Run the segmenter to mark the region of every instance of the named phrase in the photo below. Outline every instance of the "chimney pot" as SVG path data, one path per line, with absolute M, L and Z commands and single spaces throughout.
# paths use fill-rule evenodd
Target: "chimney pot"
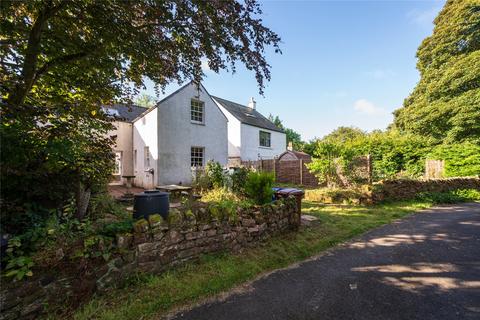
M 253 97 L 251 97 L 249 102 L 248 104 L 248 108 L 255 110 L 256 108 L 256 102 Z

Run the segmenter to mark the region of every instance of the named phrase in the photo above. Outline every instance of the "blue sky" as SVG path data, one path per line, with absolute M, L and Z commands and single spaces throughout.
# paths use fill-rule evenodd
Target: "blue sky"
M 272 80 L 268 83 L 263 97 L 259 95 L 257 85 L 253 74 L 239 65 L 235 75 L 224 72 L 218 74 L 206 69 L 207 76 L 203 83 L 211 94 L 244 104 L 253 96 L 257 102 L 257 109 L 265 115 L 271 113 L 280 117 L 286 126 L 298 131 L 304 140 L 324 136 L 339 126 L 355 126 L 365 130 L 384 129 L 392 120 L 391 112 L 399 107 L 418 81 L 419 75 L 416 69 L 415 52 L 422 40 L 432 32 L 433 20 L 446 1 L 262 1 L 264 23 L 281 36 L 283 55 L 267 52 L 267 58 L 272 67 Z M 165 95 L 176 89 L 177 85 L 167 87 Z M 154 95 L 153 87 L 148 86 L 147 93 Z

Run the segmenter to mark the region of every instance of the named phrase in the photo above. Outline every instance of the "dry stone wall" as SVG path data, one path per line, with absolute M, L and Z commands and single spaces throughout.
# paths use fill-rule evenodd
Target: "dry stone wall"
M 446 192 L 461 189 L 475 189 L 480 190 L 480 178 L 476 178 L 458 178 L 442 179 L 420 180 L 386 180 L 376 184 L 373 187 L 372 197 L 374 202 L 379 202 L 385 200 L 399 200 L 412 199 L 422 192 Z
M 151 216 L 148 221 L 143 219 L 136 222 L 132 233 L 117 235 L 116 244 L 119 253 L 108 262 L 99 264 L 82 262 L 71 266 L 67 275 L 61 270 L 35 270 L 35 278 L 3 287 L 0 295 L 1 311 L 0 320 L 21 319 L 35 319 L 45 312 L 45 306 L 49 305 L 51 311 L 55 306 L 64 308 L 68 306 L 78 307 L 80 301 L 87 301 L 94 292 L 101 292 L 120 284 L 127 277 L 137 272 L 159 273 L 191 260 L 197 259 L 202 254 L 224 251 L 235 252 L 247 247 L 251 247 L 273 235 L 299 228 L 299 210 L 294 197 L 277 201 L 260 207 L 237 208 L 235 212 L 224 212 L 221 208 L 209 213 L 209 208 L 199 208 L 195 214 L 190 210 L 184 213 L 174 209 L 167 222 L 157 215 Z

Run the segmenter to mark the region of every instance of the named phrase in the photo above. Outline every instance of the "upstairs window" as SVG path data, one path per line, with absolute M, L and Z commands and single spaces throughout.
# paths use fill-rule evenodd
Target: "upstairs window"
M 204 159 L 204 148 L 202 147 L 191 147 L 191 167 L 203 167 Z
M 204 103 L 201 101 L 192 99 L 191 102 L 191 122 L 196 123 L 204 123 Z
M 271 132 L 259 131 L 259 145 L 262 147 L 271 147 Z

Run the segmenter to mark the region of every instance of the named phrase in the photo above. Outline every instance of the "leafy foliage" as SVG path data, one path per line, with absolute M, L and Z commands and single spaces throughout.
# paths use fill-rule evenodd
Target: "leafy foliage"
M 201 197 L 202 202 L 214 202 L 233 201 L 241 201 L 238 195 L 232 192 L 225 188 L 215 188 L 203 194 L 202 195 L 202 199 Z
M 426 201 L 432 203 L 439 203 L 437 204 L 446 203 L 456 203 L 463 202 L 476 201 L 480 200 L 480 191 L 473 189 L 461 189 L 448 192 L 422 192 L 417 195 L 417 200 Z
M 367 134 L 353 128 L 340 128 L 321 140 L 317 141 L 313 161 L 309 165 L 309 169 L 319 178 L 320 182 L 326 182 L 328 186 L 338 186 L 343 175 L 351 182 L 362 181 L 362 176 L 355 172 L 355 162 L 360 156 L 370 155 L 372 164 L 372 179 L 376 181 L 383 179 L 399 177 L 420 177 L 424 171 L 425 160 L 432 147 L 432 141 L 412 134 L 400 134 L 397 130 L 384 131 L 377 131 Z
M 272 201 L 273 191 L 272 189 L 274 181 L 274 177 L 272 173 L 266 172 L 248 172 L 247 179 L 245 187 L 245 191 L 248 198 L 252 200 L 257 204 L 261 205 Z
M 93 191 L 97 187 L 104 184 L 109 180 L 113 167 L 113 155 L 110 146 L 113 140 L 106 134 L 111 127 L 109 122 L 100 115 L 96 117 L 83 117 L 61 112 L 52 113 L 47 109 L 39 109 L 39 111 L 31 114 L 5 114 L 1 121 L 0 132 L 2 138 L 1 169 L 2 179 L 1 190 L 4 201 L 2 205 L 2 219 L 10 226 L 9 220 L 22 213 L 17 211 L 26 203 L 35 203 L 48 208 L 59 208 L 80 191 L 86 190 Z M 16 233 L 11 228 L 9 232 Z
M 238 194 L 243 195 L 245 194 L 245 188 L 249 171 L 249 169 L 242 167 L 238 168 L 237 167 L 231 175 L 230 174 L 231 182 L 231 187 L 232 191 Z
M 445 160 L 445 176 L 450 177 L 456 177 L 480 175 L 480 147 L 478 144 L 467 142 L 451 145 L 443 144 L 436 147 L 433 150 L 428 156 L 428 158 L 438 160 Z
M 139 95 L 134 101 L 136 105 L 146 108 L 151 108 L 155 106 L 156 102 L 156 98 L 145 93 L 143 93 Z
M 317 143 L 315 153 L 316 158 L 314 158 L 312 162 L 307 165 L 311 172 L 313 172 L 317 177 L 320 183 L 326 183 L 328 187 L 332 187 L 338 185 L 339 179 L 337 172 L 337 167 L 341 159 L 344 149 L 343 151 L 342 145 L 332 142 L 325 141 L 321 141 Z
M 158 91 L 173 81 L 181 82 L 192 79 L 198 83 L 204 76 L 201 65 L 205 60 L 214 72 L 229 68 L 234 73 L 237 60 L 254 72 L 261 92 L 264 87 L 264 80 L 270 80 L 270 68 L 263 54 L 268 46 L 279 52 L 280 37 L 262 24 L 260 5 L 254 0 L 243 2 L 231 0 L 217 2 L 165 1 L 141 1 L 129 2 L 113 0 L 99 1 L 7 1 L 1 3 L 0 36 L 2 43 L 0 54 L 2 105 L 1 132 L 2 156 L 2 218 L 12 219 L 24 203 L 38 203 L 47 208 L 61 208 L 74 194 L 76 201 L 76 214 L 79 219 L 85 218 L 91 193 L 109 179 L 114 164 L 111 147 L 114 142 L 108 135 L 113 126 L 100 107 L 122 100 L 130 103 L 149 78 L 154 82 Z M 13 234 L 25 231 L 9 229 Z
M 213 161 L 209 160 L 211 161 L 208 161 L 205 167 L 205 172 L 209 179 L 210 179 L 211 183 L 214 188 L 220 188 L 224 186 L 225 182 L 225 174 L 224 170 L 222 166 L 219 162 Z
M 37 105 L 41 102 L 59 103 L 74 102 L 82 103 L 80 108 L 89 108 L 117 97 L 130 97 L 143 86 L 146 76 L 162 88 L 172 81 L 182 82 L 193 77 L 198 83 L 204 75 L 201 65 L 205 58 L 210 69 L 216 72 L 229 67 L 234 73 L 236 61 L 241 60 L 249 70 L 254 71 L 260 90 L 264 88 L 264 79 L 270 79 L 270 67 L 263 56 L 265 48 L 272 45 L 277 53 L 280 37 L 264 26 L 258 15 L 262 13 L 259 3 L 252 0 L 241 3 L 233 0 L 214 2 L 137 1 L 131 2 L 110 0 L 89 2 L 56 0 L 44 2 L 28 1 L 3 1 L 1 25 L 3 44 L 1 48 L 2 90 L 9 105 L 15 107 L 22 105 Z M 137 89 L 132 92 L 131 83 Z
M 292 142 L 293 149 L 299 151 L 303 150 L 303 147 L 304 143 L 301 138 L 301 136 L 299 133 L 292 129 L 284 126 L 282 120 L 277 116 L 273 116 L 271 113 L 268 118 L 268 119 L 285 132 L 287 141 L 287 145 Z
M 405 101 L 403 107 L 395 112 L 394 125 L 402 131 L 431 137 L 439 141 L 444 141 L 449 144 L 464 141 L 480 142 L 480 72 L 480 10 L 480 4 L 476 1 L 457 1 L 449 0 L 435 20 L 435 27 L 432 35 L 424 40 L 418 49 L 417 54 L 418 61 L 417 67 L 420 72 L 421 78 L 415 89 Z

